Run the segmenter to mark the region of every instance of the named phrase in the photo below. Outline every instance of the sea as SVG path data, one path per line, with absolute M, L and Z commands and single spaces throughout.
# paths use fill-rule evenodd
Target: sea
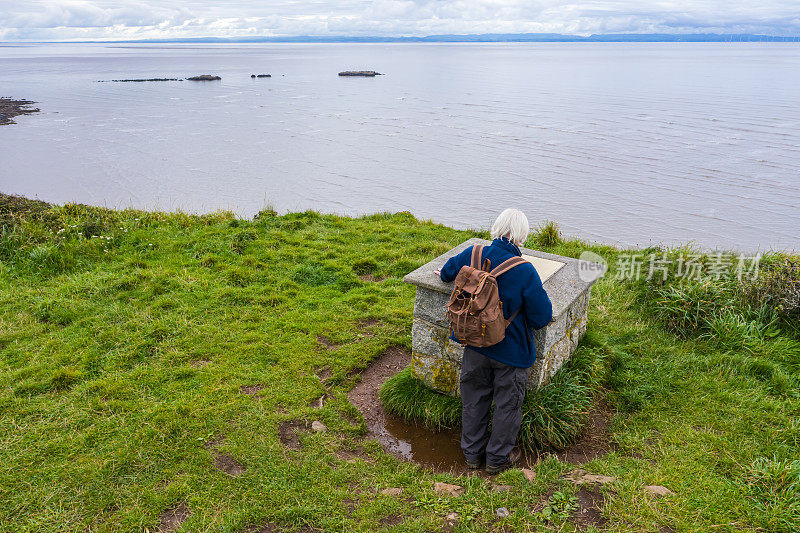
M 38 114 L 16 117 L 17 124 L 0 127 L 0 191 L 49 201 L 204 213 L 224 209 L 249 218 L 268 206 L 282 212 L 308 209 L 348 215 L 402 211 L 458 228 L 487 228 L 502 209 L 511 206 L 524 210 L 534 227 L 552 219 L 564 233 L 590 241 L 630 247 L 689 245 L 705 250 L 725 249 L 744 253 L 800 249 L 800 43 L 677 43 L 536 43 L 144 44 L 136 43 L 0 44 L 0 96 L 37 101 Z M 369 78 L 337 76 L 343 70 L 376 70 L 384 75 Z M 180 78 L 185 81 L 122 83 L 111 79 Z M 194 82 L 184 78 L 201 74 L 221 75 L 220 81 Z

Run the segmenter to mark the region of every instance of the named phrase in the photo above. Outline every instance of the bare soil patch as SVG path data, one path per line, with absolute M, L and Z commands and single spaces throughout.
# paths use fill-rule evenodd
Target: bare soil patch
M 366 338 L 372 338 L 375 336 L 374 329 L 383 323 L 376 319 L 367 319 L 358 322 L 358 325 L 360 332 L 361 337 Z
M 223 436 L 216 436 L 209 439 L 204 442 L 203 446 L 207 449 L 212 450 L 217 446 L 223 443 L 225 439 Z
M 546 494 L 542 495 L 536 503 L 530 507 L 532 513 L 538 513 L 542 511 L 555 493 L 556 492 L 555 488 L 550 488 Z
M 614 412 L 604 401 L 598 401 L 593 407 L 589 415 L 589 420 L 578 441 L 561 451 L 554 454 L 560 461 L 578 464 L 582 464 L 598 457 L 602 457 L 610 452 L 611 448 L 610 436 L 608 428 Z
M 13 117 L 35 113 L 41 111 L 37 108 L 31 110 L 30 106 L 36 102 L 24 100 L 16 100 L 4 97 L 0 97 L 0 125 L 8 125 L 15 124 Z
M 230 455 L 225 453 L 215 453 L 215 467 L 229 476 L 236 477 L 240 476 L 247 468 Z
M 321 366 L 314 370 L 319 379 L 323 384 L 327 380 L 332 376 L 332 371 L 330 367 L 326 366 Z
M 660 442 L 662 438 L 661 433 L 657 430 L 651 430 L 651 434 L 645 440 L 645 444 L 649 446 L 655 446 Z
M 302 526 L 296 530 L 290 527 L 285 527 L 271 522 L 267 522 L 260 526 L 251 526 L 242 533 L 280 533 L 292 531 L 296 531 L 302 533 L 311 533 L 319 530 L 307 525 Z
M 327 396 L 328 395 L 324 394 L 314 399 L 309 403 L 309 407 L 320 409 L 324 407 L 325 399 L 326 401 Z
M 317 340 L 319 344 L 328 350 L 333 350 L 340 346 L 327 337 L 323 335 L 317 335 Z
M 342 503 L 346 508 L 349 515 L 353 515 L 352 514 L 355 509 L 357 505 L 357 501 L 350 498 L 343 498 Z
M 584 530 L 592 526 L 599 528 L 604 528 L 608 521 L 602 516 L 601 511 L 605 501 L 605 494 L 600 490 L 598 486 L 585 485 L 581 487 L 576 495 L 577 499 L 578 507 L 571 515 L 571 519 L 580 530 Z
M 288 420 L 280 423 L 278 428 L 280 441 L 283 446 L 289 449 L 295 450 L 299 450 L 301 446 L 299 440 L 299 433 L 309 429 L 305 422 L 297 420 Z
M 243 533 L 280 533 L 286 531 L 286 529 L 272 522 L 266 522 L 260 526 L 256 525 L 252 526 L 246 529 Z
M 361 459 L 367 462 L 372 462 L 372 459 L 368 453 L 360 446 L 354 448 L 343 448 L 336 450 L 335 454 L 337 459 L 341 461 L 353 462 L 357 459 Z
M 388 379 L 396 374 L 411 362 L 411 353 L 403 347 L 395 346 L 388 349 L 368 366 L 361 374 L 361 379 L 348 393 L 348 398 L 361 413 L 365 420 L 368 432 L 372 438 L 378 436 L 385 425 L 385 413 L 379 398 L 379 389 Z
M 259 392 L 265 388 L 265 386 L 260 384 L 256 384 L 252 385 L 240 386 L 240 392 L 253 396 L 254 396 Z
M 380 519 L 379 522 L 382 526 L 388 527 L 398 525 L 403 522 L 404 518 L 401 514 L 392 514 L 391 515 L 385 516 Z
M 219 452 L 216 447 L 223 443 L 225 439 L 224 436 L 217 436 L 204 442 L 204 448 L 211 450 L 214 460 L 215 467 L 219 470 L 231 476 L 236 477 L 240 476 L 247 468 L 229 454 Z
M 157 531 L 160 533 L 165 533 L 177 530 L 181 525 L 191 514 L 191 512 L 185 503 L 181 502 L 176 505 L 164 511 L 161 516 L 159 526 Z

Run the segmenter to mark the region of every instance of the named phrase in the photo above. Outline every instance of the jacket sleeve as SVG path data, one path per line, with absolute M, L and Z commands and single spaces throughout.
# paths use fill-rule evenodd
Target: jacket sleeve
M 528 325 L 535 329 L 539 329 L 547 325 L 552 320 L 552 305 L 548 295 L 544 289 L 540 278 L 534 267 L 532 270 L 533 274 L 523 290 L 523 297 L 525 313 Z
M 441 269 L 440 278 L 445 282 L 453 282 L 461 268 L 471 262 L 472 246 L 470 246 L 459 254 L 450 258 Z

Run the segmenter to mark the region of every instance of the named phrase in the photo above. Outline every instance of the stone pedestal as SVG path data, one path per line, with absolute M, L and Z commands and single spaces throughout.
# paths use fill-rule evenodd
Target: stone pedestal
M 536 267 L 537 261 L 543 261 L 540 271 L 558 269 L 545 280 L 543 285 L 553 305 L 553 319 L 550 324 L 539 330 L 532 330 L 537 356 L 535 364 L 530 370 L 528 385 L 530 390 L 544 385 L 569 358 L 575 350 L 586 330 L 588 306 L 592 284 L 604 272 L 604 268 L 579 260 L 522 248 L 523 255 L 529 256 Z M 446 317 L 446 305 L 452 290 L 453 283 L 444 283 L 434 271 L 441 268 L 448 259 L 474 244 L 490 245 L 490 241 L 471 239 L 442 255 L 405 276 L 404 281 L 417 286 L 412 329 L 412 367 L 414 374 L 430 387 L 441 392 L 455 396 L 459 396 L 459 379 L 463 347 L 449 339 L 449 327 Z M 560 268 L 553 261 L 564 264 Z

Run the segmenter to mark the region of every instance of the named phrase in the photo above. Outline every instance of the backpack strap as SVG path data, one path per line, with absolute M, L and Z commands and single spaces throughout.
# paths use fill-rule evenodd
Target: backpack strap
M 527 321 L 523 320 L 525 332 L 526 332 L 526 336 L 530 344 L 533 344 L 533 339 L 531 338 L 530 329 L 528 328 Z M 506 322 L 506 327 L 507 329 L 519 313 L 521 308 L 516 310 L 512 315 Z
M 512 257 L 499 265 L 489 273 L 496 277 L 514 268 L 515 267 L 527 262 L 526 260 L 521 257 Z M 506 329 L 512 323 L 519 313 L 521 308 L 521 307 L 516 310 L 506 322 Z M 533 342 L 530 335 L 530 331 L 526 322 L 524 326 L 529 343 Z
M 471 257 L 471 267 L 477 269 L 481 269 L 481 260 L 483 245 L 477 244 L 473 246 Z
M 517 266 L 527 262 L 526 260 L 520 257 L 512 257 L 491 270 L 490 274 L 497 277 L 506 272 Z
M 506 322 L 506 327 L 507 329 L 519 313 L 521 306 L 520 308 L 516 310 Z

